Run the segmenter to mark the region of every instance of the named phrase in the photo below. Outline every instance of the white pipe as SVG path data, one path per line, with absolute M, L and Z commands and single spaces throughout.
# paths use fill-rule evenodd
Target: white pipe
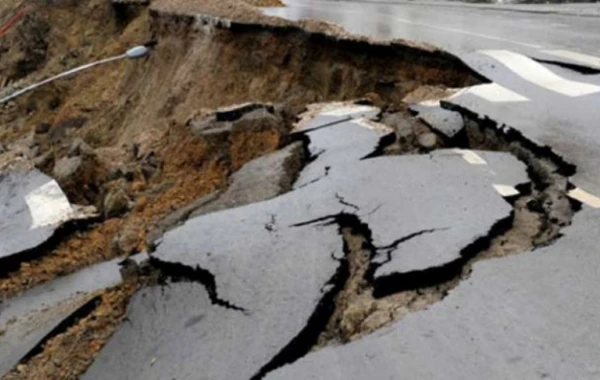
M 49 78 L 19 90 L 4 98 L 0 99 L 0 104 L 3 104 L 23 94 L 54 81 L 77 73 L 96 66 L 99 65 L 127 58 L 133 59 L 145 56 L 148 52 L 148 48 L 144 46 L 137 46 L 120 55 L 104 59 L 87 64 L 78 67 Z

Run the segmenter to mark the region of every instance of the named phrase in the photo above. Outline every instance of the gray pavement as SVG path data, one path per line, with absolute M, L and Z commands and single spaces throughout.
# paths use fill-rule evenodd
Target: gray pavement
M 36 247 L 48 240 L 54 233 L 56 229 L 69 220 L 90 217 L 70 203 L 58 184 L 52 179 L 39 171 L 35 169 L 30 171 L 9 171 L 0 174 L 0 258 L 7 258 Z
M 597 279 L 600 263 L 596 247 L 596 237 L 600 231 L 598 227 L 598 213 L 587 208 L 575 216 L 575 225 L 564 230 L 564 236 L 553 245 L 524 254 L 475 263 L 471 276 L 450 293 L 444 300 L 423 311 L 411 314 L 398 322 L 358 341 L 336 347 L 330 347 L 309 354 L 295 363 L 275 371 L 267 376 L 267 380 L 302 379 L 508 379 L 596 379 L 600 377 L 600 367 L 598 362 L 600 331 L 596 327 L 600 322 L 597 306 L 600 295 Z
M 119 263 L 122 259 L 116 259 L 111 261 L 95 265 L 68 276 L 62 277 L 31 289 L 18 296 L 4 300 L 0 304 L 0 361 L 0 375 L 4 376 L 27 354 L 35 347 L 51 332 L 78 309 L 94 298 L 94 292 L 118 285 L 122 280 Z
M 383 135 L 376 130 L 353 121 L 305 132 L 311 143 L 324 152 L 305 168 L 331 166 L 331 174 L 273 199 L 199 216 L 166 234 L 152 256 L 159 266 L 175 265 L 179 273 L 189 272 L 187 281 L 143 290 L 131 302 L 127 319 L 103 349 L 85 376 L 89 379 L 111 378 L 180 379 L 247 379 L 266 372 L 272 362 L 281 363 L 304 355 L 314 342 L 320 329 L 317 320 L 326 323 L 328 306 L 336 290 L 345 280 L 344 244 L 339 231 L 343 215 L 352 215 L 370 227 L 375 246 L 384 247 L 393 259 L 381 266 L 388 272 L 420 269 L 439 266 L 456 259 L 462 248 L 487 233 L 498 220 L 510 217 L 512 208 L 492 186 L 496 176 L 491 168 L 521 172 L 519 178 L 508 175 L 502 179 L 512 182 L 528 181 L 521 163 L 504 154 L 492 154 L 487 157 L 492 166 L 469 164 L 459 152 L 444 151 L 430 155 L 396 156 L 360 159 Z M 396 239 L 430 229 L 429 235 L 413 245 L 391 248 Z M 346 141 L 360 147 L 361 155 L 345 154 Z
M 600 112 L 597 105 L 600 100 L 600 74 L 584 74 L 558 66 L 534 61 L 538 59 L 600 69 L 600 25 L 595 17 L 579 17 L 571 15 L 504 11 L 477 7 L 451 6 L 441 2 L 425 6 L 411 3 L 314 1 L 308 0 L 288 0 L 285 8 L 267 9 L 266 13 L 292 19 L 315 18 L 337 23 L 351 32 L 379 39 L 401 38 L 432 44 L 458 56 L 474 70 L 492 82 L 493 86 L 479 86 L 448 100 L 462 106 L 482 118 L 488 117 L 497 122 L 500 127 L 507 126 L 521 132 L 525 137 L 542 147 L 549 147 L 567 162 L 576 166 L 578 170 L 571 182 L 591 196 L 590 206 L 600 207 L 600 174 L 597 169 L 600 162 L 600 136 L 596 127 Z M 423 117 L 443 133 L 451 136 L 460 125 L 456 117 L 426 105 L 420 109 L 424 112 Z
M 417 2 L 406 3 L 380 2 L 359 2 L 304 0 L 285 0 L 286 7 L 266 9 L 266 13 L 291 19 L 321 19 L 339 24 L 352 33 L 380 39 L 391 39 L 398 38 L 431 44 L 461 57 L 483 49 L 507 49 L 531 56 L 547 57 L 542 51 L 549 50 L 567 49 L 586 54 L 599 55 L 600 27 L 596 18 L 557 14 L 546 14 L 524 13 L 459 6 L 442 2 L 425 6 Z

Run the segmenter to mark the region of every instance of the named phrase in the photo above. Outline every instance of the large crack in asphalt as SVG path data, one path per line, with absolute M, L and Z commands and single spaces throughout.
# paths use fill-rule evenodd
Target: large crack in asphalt
M 168 280 L 172 282 L 190 281 L 199 283 L 203 285 L 207 292 L 211 302 L 216 305 L 229 309 L 247 313 L 247 309 L 233 304 L 228 301 L 223 299 L 218 296 L 217 287 L 214 274 L 209 271 L 198 266 L 192 267 L 177 263 L 164 261 L 151 256 L 150 259 L 150 264 L 159 271 L 159 283 L 166 285 Z
M 567 177 L 575 172 L 575 167 L 545 148 L 535 146 L 518 132 L 495 128 L 494 122 L 487 120 L 474 122 L 472 117 L 463 134 L 453 143 L 461 148 L 490 149 L 509 152 L 526 164 L 531 183 L 518 185 L 520 195 L 508 200 L 515 208 L 509 217 L 499 220 L 486 235 L 477 239 L 462 250 L 460 258 L 443 266 L 408 273 L 394 274 L 374 279 L 372 274 L 380 264 L 371 262 L 378 250 L 392 249 L 416 236 L 433 232 L 433 230 L 422 230 L 405 236 L 386 246 L 374 247 L 372 240 L 372 233 L 368 225 L 352 214 L 331 215 L 296 224 L 301 226 L 313 223 L 337 223 L 344 238 L 345 255 L 344 260 L 349 275 L 342 286 L 338 284 L 332 316 L 327 326 L 320 334 L 318 341 L 313 350 L 332 344 L 342 344 L 359 338 L 412 312 L 416 311 L 441 300 L 461 281 L 468 278 L 476 261 L 518 253 L 551 244 L 560 237 L 560 229 L 568 225 L 573 215 L 581 206 L 578 202 L 568 198 L 566 194 L 570 187 Z M 289 363 L 289 357 L 284 361 L 273 360 L 268 368 Z M 353 206 L 353 204 L 336 194 L 339 202 Z M 297 359 L 305 354 L 304 349 L 296 352 Z M 317 326 L 307 326 L 306 331 L 315 331 Z M 353 299 L 357 307 L 348 299 Z M 469 111 L 462 110 L 463 115 Z
M 481 236 L 461 251 L 460 258 L 444 265 L 423 270 L 374 278 L 374 272 L 383 262 L 372 262 L 378 252 L 386 252 L 389 261 L 391 251 L 415 238 L 427 235 L 444 228 L 423 229 L 401 237 L 387 244 L 374 246 L 371 227 L 356 214 L 360 212 L 358 203 L 339 193 L 335 193 L 335 200 L 349 211 L 323 216 L 307 221 L 295 223 L 294 228 L 317 224 L 329 225 L 336 224 L 343 241 L 343 256 L 335 273 L 327 283 L 322 296 L 306 324 L 294 338 L 254 374 L 251 379 L 259 379 L 277 368 L 295 361 L 311 351 L 328 345 L 347 343 L 395 321 L 410 313 L 442 300 L 461 281 L 468 277 L 473 263 L 478 260 L 512 254 L 550 243 L 559 236 L 560 228 L 569 223 L 572 213 L 555 215 L 557 207 L 578 208 L 563 196 L 569 185 L 563 174 L 572 172 L 574 168 L 556 157 L 543 158 L 544 149 L 538 149 L 533 154 L 526 142 L 512 141 L 506 136 L 498 137 L 496 129 L 475 123 L 469 126 L 457 146 L 509 151 L 527 164 L 531 184 L 519 186 L 522 194 L 509 202 L 515 207 L 510 216 L 498 221 L 485 236 Z M 217 291 L 215 275 L 206 269 L 152 258 L 150 262 L 164 282 L 190 281 L 200 283 L 208 293 L 212 304 L 246 314 L 249 310 L 220 297 Z M 264 226 L 271 233 L 277 233 L 276 214 L 271 214 L 270 221 Z M 306 153 L 310 138 L 306 136 L 303 145 Z M 380 209 L 380 205 L 364 215 L 368 216 Z M 304 166 L 315 159 L 304 161 Z M 530 228 L 533 220 L 535 228 Z

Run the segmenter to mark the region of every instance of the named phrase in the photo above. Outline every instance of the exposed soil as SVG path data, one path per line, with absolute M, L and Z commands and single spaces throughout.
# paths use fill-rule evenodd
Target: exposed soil
M 88 368 L 96 355 L 123 321 L 130 298 L 138 289 L 149 284 L 154 283 L 158 280 L 156 272 L 147 267 L 130 270 L 129 275 L 121 285 L 99 293 L 91 306 L 91 310 L 84 316 L 72 324 L 65 332 L 50 338 L 39 348 L 43 351 L 17 366 L 10 373 L 3 377 L 4 380 L 29 379 L 78 379 L 83 372 Z
M 253 6 L 260 7 L 281 7 L 285 5 L 279 0 L 244 0 L 244 1 Z
M 432 278 L 433 286 L 406 288 L 402 274 L 388 280 L 372 280 L 369 275 L 371 258 L 376 252 L 369 239 L 368 226 L 355 224 L 342 229 L 350 275 L 335 299 L 334 311 L 325 330 L 320 335 L 314 351 L 328 345 L 343 344 L 360 338 L 374 331 L 399 320 L 409 313 L 421 310 L 432 304 L 440 301 L 465 278 L 469 276 L 476 261 L 516 254 L 550 244 L 560 236 L 560 229 L 570 224 L 573 214 L 580 206 L 567 197 L 569 168 L 562 162 L 538 152 L 529 142 L 515 135 L 508 135 L 497 129 L 494 123 L 488 120 L 480 120 L 467 112 L 465 116 L 466 126 L 461 135 L 452 141 L 445 141 L 445 145 L 463 148 L 509 152 L 514 155 L 527 165 L 531 183 L 521 190 L 521 195 L 512 201 L 514 212 L 508 228 L 491 231 L 488 241 L 483 241 L 462 253 L 464 257 L 445 269 L 433 268 L 431 276 L 440 275 L 438 279 Z M 410 146 L 403 144 L 393 154 L 410 151 Z M 397 140 L 391 145 L 399 145 Z
M 367 98 L 390 110 L 406 112 L 401 99 L 422 85 L 461 87 L 477 83 L 481 80 L 454 57 L 433 48 L 404 42 L 375 43 L 365 39 L 352 39 L 336 26 L 317 22 L 294 23 L 264 16 L 249 4 L 231 0 L 214 1 L 154 0 L 151 6 L 125 4 L 113 5 L 109 0 L 55 0 L 34 2 L 25 19 L 0 40 L 0 79 L 7 83 L 0 96 L 62 71 L 98 59 L 124 53 L 127 48 L 153 40 L 158 43 L 147 59 L 120 61 L 101 66 L 70 79 L 54 83 L 0 107 L 0 142 L 9 152 L 0 157 L 2 168 L 10 167 L 14 160 L 26 161 L 57 179 L 72 202 L 96 206 L 100 215 L 97 220 L 66 231 L 21 262 L 17 270 L 0 273 L 0 300 L 44 282 L 104 260 L 147 250 L 147 233 L 165 216 L 209 193 L 227 186 L 229 176 L 246 162 L 286 145 L 293 119 L 308 103 Z M 18 365 L 8 379 L 77 379 L 120 323 L 129 298 L 144 281 L 135 276 L 118 287 L 99 294 L 100 301 L 87 316 L 77 321 L 65 332 L 44 343 L 43 352 Z M 321 341 L 347 341 L 441 298 L 443 293 L 439 288 L 403 292 L 378 300 L 372 298 L 370 286 L 364 280 L 366 251 L 361 237 L 345 232 L 351 251 L 351 279 L 338 300 L 338 309 Z M 245 102 L 274 103 L 263 116 L 245 112 L 225 122 L 215 120 L 215 109 Z M 404 153 L 416 149 L 413 141 L 390 147 L 387 153 Z M 78 161 L 77 171 L 61 176 L 66 162 Z M 250 0 L 255 6 L 279 6 L 278 0 Z M 0 21 L 18 4 L 13 1 L 11 9 L 0 6 Z M 425 126 L 415 124 L 415 136 L 430 132 Z
M 284 140 L 287 120 L 281 119 L 281 128 L 237 130 L 226 141 L 215 143 L 189 133 L 189 123 L 210 113 L 210 109 L 248 101 L 279 102 L 295 113 L 310 102 L 351 99 L 373 93 L 383 101 L 400 106 L 402 97 L 424 83 L 453 87 L 467 85 L 478 81 L 464 65 L 450 55 L 399 44 L 374 44 L 364 41 L 342 40 L 320 33 L 308 32 L 292 24 L 263 26 L 246 24 L 212 25 L 195 22 L 191 16 L 181 15 L 187 6 L 224 15 L 236 21 L 238 7 L 246 14 L 256 12 L 253 8 L 236 2 L 207 2 L 155 1 L 151 11 L 140 5 L 115 7 L 105 0 L 68 1 L 62 0 L 38 5 L 28 13 L 29 21 L 21 26 L 40 33 L 47 45 L 45 52 L 36 62 L 35 71 L 28 76 L 13 59 L 2 75 L 23 76 L 29 82 L 98 58 L 119 54 L 129 47 L 156 38 L 158 45 L 147 60 L 112 63 L 24 96 L 2 108 L 0 142 L 14 150 L 21 145 L 40 169 L 53 176 L 62 159 L 73 156 L 82 157 L 82 169 L 73 177 L 59 180 L 72 202 L 95 205 L 102 213 L 107 194 L 124 194 L 131 206 L 123 218 L 113 218 L 67 237 L 37 260 L 23 264 L 19 270 L 0 280 L 1 295 L 5 297 L 39 283 L 98 261 L 143 250 L 145 234 L 149 226 L 166 213 L 225 185 L 228 175 L 250 159 L 278 148 Z M 24 34 L 12 29 L 5 37 L 16 50 L 7 57 L 20 56 L 29 48 Z M 44 122 L 48 125 L 48 133 L 34 133 Z M 179 10 L 177 15 L 164 13 L 163 8 Z M 78 138 L 85 148 L 72 148 Z

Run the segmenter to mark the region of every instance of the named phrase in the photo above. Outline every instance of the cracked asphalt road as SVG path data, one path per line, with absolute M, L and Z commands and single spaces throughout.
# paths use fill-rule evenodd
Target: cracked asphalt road
M 506 153 L 488 153 L 484 156 L 491 165 L 472 165 L 459 152 L 442 150 L 432 154 L 361 159 L 376 147 L 386 133 L 353 120 L 305 132 L 318 156 L 301 172 L 299 182 L 306 178 L 303 173 L 320 173 L 324 167 L 331 167 L 329 173 L 277 198 L 196 217 L 166 234 L 151 257 L 157 267 L 169 273 L 188 273 L 177 282 L 144 290 L 132 299 L 127 323 L 120 328 L 99 355 L 85 377 L 92 379 L 116 376 L 123 378 L 197 378 L 197 368 L 206 379 L 238 379 L 259 378 L 270 371 L 307 353 L 320 332 L 319 324 L 325 322 L 334 296 L 346 278 L 345 245 L 339 230 L 351 219 L 358 220 L 370 230 L 373 247 L 392 245 L 397 238 L 429 227 L 431 231 L 386 251 L 390 261 L 376 263 L 375 277 L 440 267 L 458 259 L 462 248 L 488 233 L 498 221 L 511 217 L 512 209 L 493 186 L 495 180 L 506 181 L 508 186 L 528 182 L 524 165 Z M 412 216 L 398 220 L 400 214 Z M 206 285 L 208 292 L 196 282 Z
M 564 14 L 542 14 L 463 7 L 459 5 L 394 3 L 362 2 L 340 2 L 297 0 L 288 0 L 286 8 L 270 8 L 266 13 L 292 19 L 314 18 L 336 23 L 353 33 L 381 39 L 397 38 L 427 43 L 443 49 L 457 56 L 478 73 L 492 82 L 465 90 L 445 100 L 465 108 L 482 118 L 488 117 L 499 125 L 513 128 L 538 145 L 549 148 L 579 169 L 571 181 L 594 198 L 590 201 L 585 198 L 578 198 L 595 207 L 600 207 L 600 182 L 597 168 L 600 161 L 600 135 L 596 126 L 600 110 L 596 105 L 600 100 L 600 61 L 598 49 L 600 42 L 600 28 L 597 17 L 581 17 Z M 424 119 L 439 125 L 439 129 L 451 135 L 459 128 L 457 118 L 427 108 Z M 568 69 L 544 62 L 557 62 L 577 70 Z
M 446 299 L 426 310 L 409 315 L 404 319 L 361 340 L 337 347 L 329 347 L 306 356 L 295 363 L 270 373 L 265 379 L 354 379 L 377 378 L 453 379 L 558 378 L 594 379 L 600 375 L 597 359 L 599 333 L 595 327 L 600 321 L 600 315 L 593 310 L 598 299 L 597 275 L 600 264 L 595 246 L 595 236 L 598 232 L 597 213 L 590 209 L 585 209 L 575 216 L 574 225 L 564 230 L 565 236 L 551 246 L 511 257 L 477 263 L 470 278 L 454 289 Z
M 17 376 L 37 353 L 55 348 L 82 319 L 95 320 L 115 311 L 109 322 L 116 328 L 75 336 L 89 341 L 90 353 L 76 376 L 89 379 L 237 379 L 494 378 L 596 378 L 598 351 L 596 275 L 600 265 L 593 241 L 598 232 L 596 153 L 597 135 L 586 112 L 600 92 L 597 75 L 540 63 L 530 58 L 551 55 L 591 61 L 589 57 L 545 51 L 545 46 L 482 33 L 480 20 L 468 31 L 455 28 L 462 19 L 455 12 L 431 28 L 420 7 L 364 4 L 334 8 L 330 4 L 295 1 L 284 11 L 296 18 L 299 9 L 315 9 L 351 28 L 359 24 L 346 16 L 372 10 L 411 28 L 376 22 L 375 35 L 435 39 L 451 33 L 462 36 L 445 46 L 491 82 L 464 89 L 442 99 L 430 99 L 412 107 L 438 134 L 396 109 L 354 104 L 328 105 L 301 122 L 277 151 L 250 161 L 229 177 L 228 189 L 211 193 L 169 213 L 148 237 L 150 253 L 102 263 L 17 294 L 0 304 L 0 373 Z M 34 253 L 74 219 L 93 217 L 93 210 L 71 205 L 57 183 L 38 171 L 10 171 L 0 177 L 0 212 L 15 222 L 0 224 L 0 260 L 8 265 L 14 254 Z M 217 112 L 216 118 L 237 119 L 256 106 L 246 104 Z M 507 21 L 497 13 L 498 23 L 486 32 L 505 30 Z M 407 20 L 397 14 L 401 7 L 412 8 Z M 400 117 L 393 129 L 381 123 Z M 548 35 L 549 44 L 560 36 Z

